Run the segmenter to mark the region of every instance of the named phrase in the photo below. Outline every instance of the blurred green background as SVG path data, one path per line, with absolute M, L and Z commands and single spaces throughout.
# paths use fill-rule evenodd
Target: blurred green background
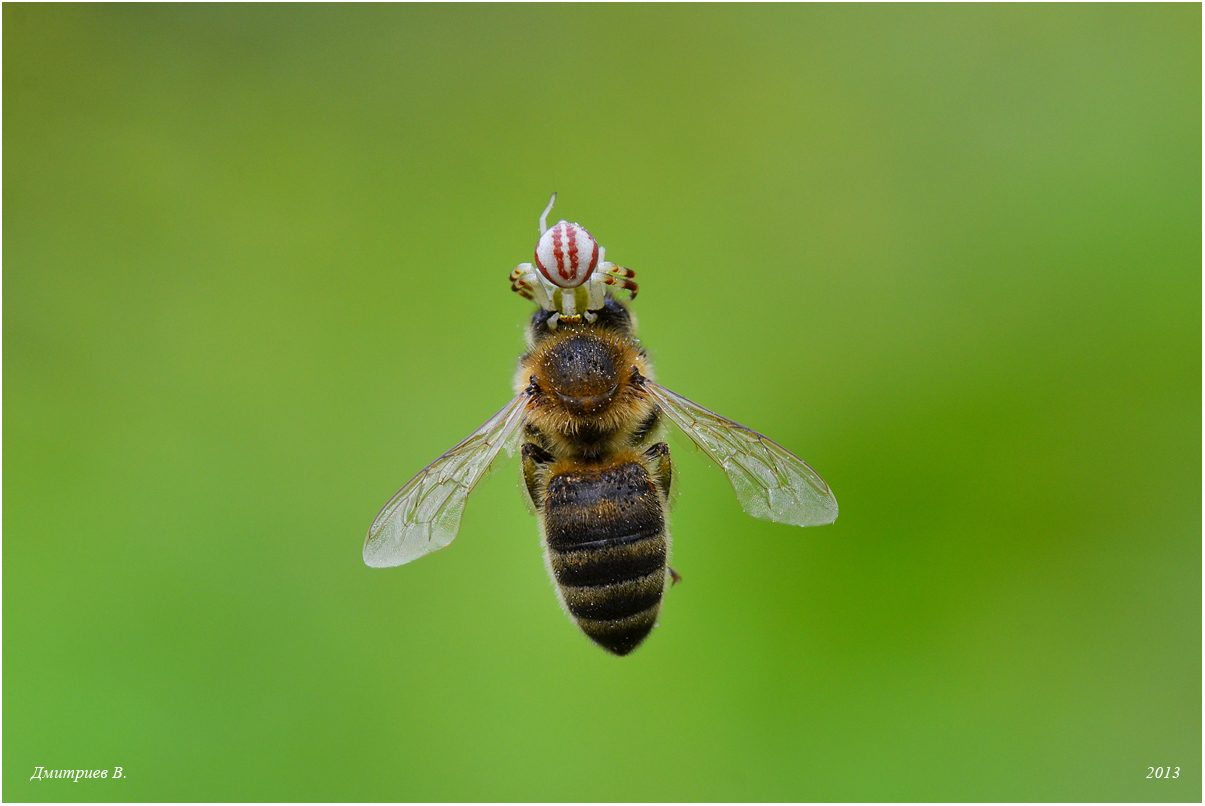
M 4 792 L 7 800 L 696 800 L 1201 800 L 1201 10 L 1199 6 L 88 6 L 4 5 Z M 638 270 L 640 330 L 666 385 L 795 449 L 828 479 L 842 506 L 836 525 L 804 531 L 744 517 L 721 473 L 679 439 L 674 563 L 686 580 L 668 595 L 659 627 L 634 656 L 613 659 L 584 639 L 558 607 L 510 459 L 472 496 L 457 543 L 408 567 L 370 571 L 359 556 L 367 524 L 398 486 L 506 403 L 529 304 L 508 292 L 507 273 L 531 255 L 549 191 L 560 191 L 556 215 L 586 224 L 615 260 Z M 28 781 L 35 767 L 120 767 L 125 781 Z M 1158 765 L 1181 767 L 1177 780 L 1145 778 Z

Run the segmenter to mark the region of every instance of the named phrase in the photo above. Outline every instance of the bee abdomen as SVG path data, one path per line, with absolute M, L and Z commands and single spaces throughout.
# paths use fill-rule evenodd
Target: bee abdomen
M 644 640 L 655 625 L 660 604 L 633 616 L 621 619 L 607 620 L 576 619 L 579 626 L 586 635 L 597 644 L 612 653 L 621 656 L 627 655 Z
M 625 655 L 643 641 L 655 623 L 664 589 L 668 541 L 660 497 L 646 469 L 637 463 L 624 463 L 589 472 L 570 472 L 550 478 L 544 503 L 544 523 L 549 564 L 566 608 L 589 638 L 614 654 Z
M 609 621 L 631 617 L 659 605 L 664 587 L 664 568 L 646 576 L 616 584 L 582 587 L 562 585 L 561 592 L 568 610 L 575 618 L 599 621 Z
M 646 576 L 664 568 L 666 561 L 666 542 L 661 535 L 630 541 L 604 547 L 566 552 L 549 545 L 549 555 L 557 585 L 568 587 L 594 587 L 620 584 Z

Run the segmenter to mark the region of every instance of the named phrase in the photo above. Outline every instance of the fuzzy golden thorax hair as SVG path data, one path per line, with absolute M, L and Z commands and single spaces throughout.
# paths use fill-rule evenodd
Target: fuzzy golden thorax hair
M 653 412 L 655 406 L 633 381 L 637 373 L 651 379 L 651 369 L 647 357 L 634 336 L 624 330 L 597 324 L 577 323 L 546 334 L 521 358 L 515 384 L 516 391 L 531 390 L 533 397 L 527 412 L 528 424 L 543 437 L 544 447 L 558 458 L 595 459 L 630 445 L 632 436 Z

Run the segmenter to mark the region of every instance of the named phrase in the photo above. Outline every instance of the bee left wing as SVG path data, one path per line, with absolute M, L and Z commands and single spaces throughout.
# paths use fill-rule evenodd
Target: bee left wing
M 369 529 L 363 551 L 364 562 L 370 567 L 387 567 L 403 564 L 448 545 L 457 534 L 466 500 L 472 489 L 483 477 L 500 450 L 509 440 L 523 420 L 529 396 L 521 393 L 468 437 L 432 463 L 407 483 L 380 511 Z
M 834 522 L 838 514 L 838 505 L 826 482 L 805 462 L 767 437 L 706 409 L 652 381 L 643 378 L 640 383 L 666 415 L 701 449 L 725 471 L 744 510 L 753 517 L 800 526 L 824 525 Z

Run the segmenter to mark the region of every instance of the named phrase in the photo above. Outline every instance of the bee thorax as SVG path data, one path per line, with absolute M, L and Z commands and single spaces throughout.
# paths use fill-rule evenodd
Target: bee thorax
M 631 435 L 652 433 L 644 426 L 653 406 L 631 379 L 649 370 L 642 351 L 630 333 L 602 323 L 619 322 L 628 325 L 628 319 L 610 316 L 593 325 L 581 323 L 541 336 L 531 351 L 521 359 L 517 380 L 535 399 L 528 418 L 535 428 L 546 435 L 551 450 L 558 456 L 596 458 L 631 443 Z

